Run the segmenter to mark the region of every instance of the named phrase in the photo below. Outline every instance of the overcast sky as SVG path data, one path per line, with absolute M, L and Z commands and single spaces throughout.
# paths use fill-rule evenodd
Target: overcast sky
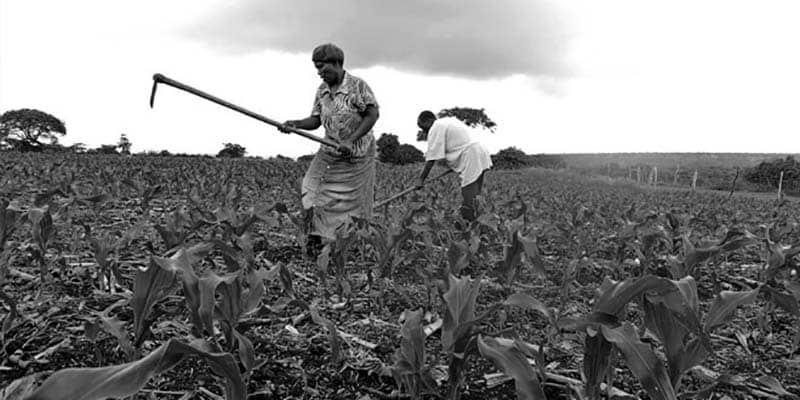
M 494 134 L 478 131 L 477 135 L 493 152 L 512 145 L 531 153 L 596 152 L 800 152 L 800 2 L 785 0 L 660 0 L 452 0 L 446 1 L 392 0 L 237 0 L 104 1 L 96 0 L 0 0 L 0 111 L 34 107 L 62 119 L 68 128 L 65 144 L 81 142 L 91 147 L 115 143 L 124 132 L 133 143 L 133 151 L 158 150 L 215 154 L 225 141 L 244 145 L 251 155 L 268 156 L 281 154 L 294 157 L 314 152 L 318 145 L 301 137 L 282 134 L 270 126 L 173 88 L 160 87 L 153 110 L 148 105 L 153 73 L 158 72 L 278 121 L 308 116 L 319 79 L 309 57 L 317 44 L 333 41 L 345 50 L 345 68 L 371 85 L 380 105 L 381 117 L 375 127 L 376 137 L 385 132 L 397 134 L 402 142 L 414 143 L 416 115 L 425 108 L 434 111 L 456 106 L 482 108 L 498 125 Z

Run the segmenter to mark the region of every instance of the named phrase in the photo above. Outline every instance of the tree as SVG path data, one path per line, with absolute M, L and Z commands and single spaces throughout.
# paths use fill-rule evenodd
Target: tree
M 394 164 L 396 161 L 397 154 L 399 150 L 400 144 L 397 136 L 392 134 L 383 133 L 376 142 L 377 147 L 378 157 L 381 162 Z
M 294 159 L 291 158 L 283 155 L 281 154 L 279 154 L 277 155 L 268 159 L 272 161 L 287 162 L 294 162 Z
M 120 154 L 117 150 L 118 145 L 108 144 L 104 144 L 97 148 L 90 151 L 90 153 L 95 154 L 114 155 L 118 155 Z
M 55 117 L 45 112 L 33 109 L 20 109 L 6 112 L 0 116 L 0 143 L 4 143 L 8 147 L 22 151 L 41 151 L 43 147 L 42 141 L 46 140 L 53 144 L 57 144 L 58 137 L 66 134 L 66 128 L 63 122 Z
M 517 169 L 526 167 L 530 165 L 530 161 L 529 156 L 515 146 L 500 150 L 497 154 L 491 156 L 493 165 L 496 169 Z
M 444 109 L 438 113 L 438 117 L 454 117 L 460 120 L 470 127 L 483 127 L 493 133 L 497 125 L 488 117 L 483 108 L 478 109 L 463 107 L 452 107 L 454 108 Z
M 125 134 L 121 134 L 121 135 L 117 145 L 118 149 L 119 147 L 119 152 L 124 155 L 130 155 L 130 149 L 132 146 L 132 144 Z
M 425 158 L 424 153 L 414 146 L 409 144 L 401 144 L 399 147 L 395 164 L 403 165 L 415 163 L 420 162 L 424 162 Z
M 424 161 L 424 154 L 418 149 L 412 145 L 408 144 L 400 144 L 397 136 L 393 134 L 383 133 L 376 143 L 378 155 L 381 162 L 393 164 L 402 165 Z
M 76 153 L 83 153 L 87 151 L 86 145 L 82 142 L 78 142 L 71 145 L 67 147 L 67 150 Z
M 238 144 L 230 143 L 224 143 L 224 148 L 217 153 L 216 157 L 235 158 L 239 158 L 243 157 L 246 153 L 246 148 Z
M 315 154 L 306 154 L 308 155 L 303 155 L 298 157 L 297 160 L 297 162 L 309 162 L 313 160 L 315 156 Z
M 783 159 L 776 159 L 772 161 L 762 161 L 759 165 L 747 169 L 744 176 L 747 181 L 760 185 L 764 188 L 769 188 L 773 189 L 778 186 L 781 177 L 781 173 L 783 173 L 782 189 L 791 194 L 800 191 L 800 163 L 793 156 L 789 155 Z

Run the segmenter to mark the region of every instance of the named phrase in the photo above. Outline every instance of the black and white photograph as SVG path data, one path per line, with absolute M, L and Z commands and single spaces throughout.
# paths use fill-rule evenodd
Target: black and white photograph
M 240 400 L 285 399 L 421 400 L 800 399 L 800 3 L 782 0 L 332 0 L 72 0 L 0 0 L 0 400 Z

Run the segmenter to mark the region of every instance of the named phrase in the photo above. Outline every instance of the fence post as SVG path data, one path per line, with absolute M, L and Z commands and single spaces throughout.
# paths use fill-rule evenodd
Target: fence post
M 782 198 L 782 184 L 784 175 L 784 171 L 781 171 L 779 180 L 778 191 L 778 200 L 781 200 Z
M 658 171 L 657 166 L 654 166 L 653 169 L 653 185 L 656 186 L 658 185 Z
M 736 173 L 733 179 L 731 185 L 731 189 L 728 198 L 730 199 L 733 195 L 735 191 L 736 185 L 736 183 L 741 171 L 739 167 L 736 167 Z
M 640 166 L 637 166 L 636 172 L 637 180 L 637 184 L 641 184 L 641 170 Z
M 678 164 L 675 171 L 673 179 L 673 186 L 677 186 L 678 176 L 678 175 L 680 171 L 680 164 Z
M 692 191 L 695 191 L 696 189 L 696 185 L 698 174 L 698 173 L 697 169 L 695 169 L 692 180 Z

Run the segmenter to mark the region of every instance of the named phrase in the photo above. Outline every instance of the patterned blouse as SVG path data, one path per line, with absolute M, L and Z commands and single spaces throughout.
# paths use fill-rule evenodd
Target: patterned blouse
M 372 105 L 377 108 L 378 104 L 372 91 L 366 82 L 345 72 L 342 82 L 336 92 L 332 94 L 329 85 L 323 82 L 317 90 L 311 115 L 320 116 L 322 125 L 325 129 L 325 137 L 336 141 L 346 139 L 353 134 L 364 118 L 359 114 L 366 110 L 368 105 Z M 375 138 L 371 130 L 354 143 L 353 157 L 375 156 Z M 326 145 L 322 145 L 322 150 L 333 155 L 339 155 L 336 149 Z

